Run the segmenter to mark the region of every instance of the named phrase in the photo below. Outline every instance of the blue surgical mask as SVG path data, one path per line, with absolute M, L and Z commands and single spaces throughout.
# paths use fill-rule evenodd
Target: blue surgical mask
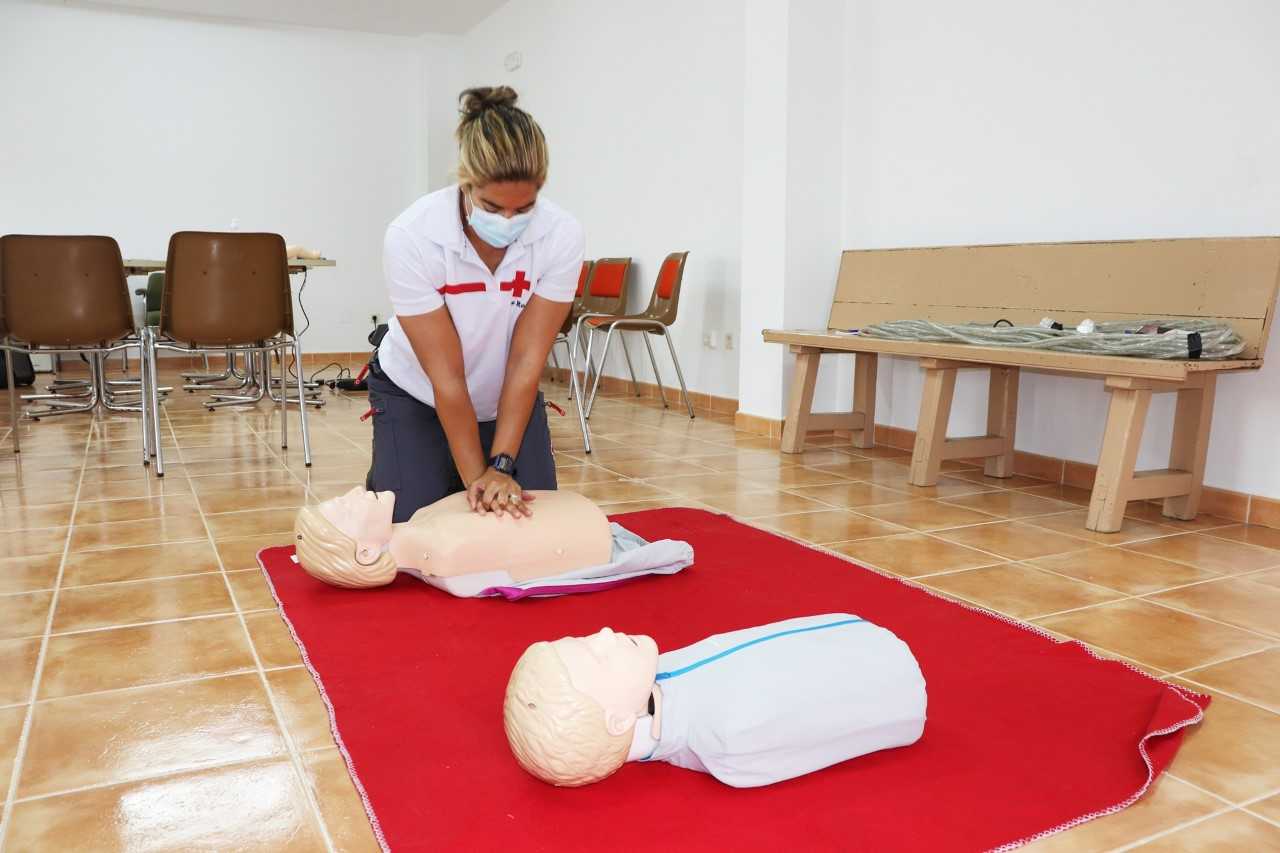
M 517 240 L 529 223 L 533 214 L 532 210 L 509 218 L 485 210 L 472 198 L 472 210 L 468 218 L 468 222 L 479 237 L 494 248 L 505 248 Z

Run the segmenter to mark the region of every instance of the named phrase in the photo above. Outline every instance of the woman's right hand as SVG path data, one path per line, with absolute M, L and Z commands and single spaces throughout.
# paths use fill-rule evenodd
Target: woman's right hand
M 516 517 L 530 517 L 532 513 L 531 503 L 535 498 L 534 494 L 524 492 L 515 479 L 492 468 L 487 468 L 483 474 L 469 485 L 467 490 L 468 502 L 472 510 L 479 513 L 492 512 L 499 516 L 509 513 Z

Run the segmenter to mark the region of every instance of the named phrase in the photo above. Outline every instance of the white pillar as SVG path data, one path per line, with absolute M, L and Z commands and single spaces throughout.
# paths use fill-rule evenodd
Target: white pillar
M 792 360 L 783 346 L 763 343 L 760 332 L 766 328 L 825 328 L 834 287 L 843 230 L 844 50 L 844 0 L 746 0 L 745 34 L 741 344 L 739 389 L 740 412 L 776 420 L 783 416 Z M 834 359 L 826 359 L 815 401 L 818 409 L 834 409 Z
M 788 103 L 787 78 L 789 0 L 745 0 L 744 40 L 743 165 L 739 385 L 739 411 L 766 418 L 779 418 L 783 407 L 784 363 L 782 347 L 762 342 L 761 330 L 785 325 Z

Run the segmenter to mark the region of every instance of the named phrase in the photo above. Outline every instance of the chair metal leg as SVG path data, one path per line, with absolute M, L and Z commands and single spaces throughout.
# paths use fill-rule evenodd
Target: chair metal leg
M 593 362 L 592 355 L 592 351 L 595 337 L 593 327 L 586 328 L 586 343 L 583 349 L 584 364 L 583 369 L 583 377 L 581 383 L 581 389 L 585 394 L 591 382 Z M 584 407 L 588 402 L 584 401 Z
M 223 382 L 234 379 L 239 378 L 234 369 L 234 353 L 229 351 L 225 354 L 227 365 L 222 373 L 218 374 L 209 373 L 208 352 L 203 353 L 204 366 L 205 374 L 186 372 L 180 374 L 189 384 L 185 385 L 183 389 L 193 392 L 202 388 L 210 386 L 214 383 Z M 241 382 L 238 386 L 233 387 L 241 388 L 245 387 L 245 382 Z
M 149 394 L 150 388 L 147 364 L 145 343 L 139 342 L 139 365 L 140 397 L 142 428 L 142 464 L 146 467 L 150 466 L 151 454 L 150 399 Z M 155 436 L 157 443 L 159 438 Z
M 574 324 L 573 335 L 568 344 L 569 354 L 569 369 L 571 373 L 576 373 L 577 354 L 580 349 L 585 349 L 581 346 L 582 342 L 582 323 L 579 322 Z M 575 389 L 578 385 L 578 382 L 572 382 L 570 389 L 570 399 L 574 399 Z M 584 373 L 583 384 L 585 384 L 586 378 Z
M 591 454 L 591 446 L 589 428 L 583 408 L 583 397 L 578 381 L 578 377 L 571 357 L 569 372 L 571 395 L 577 414 L 584 441 L 585 453 Z
M 281 449 L 287 449 L 288 445 L 287 415 L 288 403 L 287 385 L 282 385 L 282 392 L 279 399 L 281 422 Z M 264 358 L 264 376 L 266 387 L 270 388 L 271 378 L 271 358 Z M 287 378 L 283 368 L 283 350 L 275 350 L 281 355 L 282 379 Z
M 248 351 L 245 361 L 245 372 L 241 387 L 253 389 L 251 394 L 241 395 L 226 393 L 218 393 L 210 395 L 210 399 L 203 404 L 209 410 L 224 407 L 242 405 L 255 404 L 264 398 L 266 385 L 261 378 L 263 372 L 256 354 Z
M 686 405 L 689 415 L 691 419 L 695 418 L 694 410 L 689 397 L 679 361 L 668 329 L 665 325 L 661 327 L 663 335 L 666 340 L 671 357 L 676 370 L 681 389 L 682 396 Z
M 587 344 L 585 349 L 584 376 L 581 390 L 586 391 L 589 385 L 593 385 L 593 375 L 596 383 L 598 386 L 598 378 L 604 367 L 604 360 L 597 364 L 592 355 L 596 333 L 600 330 L 597 326 L 585 326 Z M 591 401 L 588 400 L 587 415 L 589 418 Z
M 307 419 L 307 400 L 302 367 L 303 363 L 303 353 L 298 335 L 293 335 L 292 339 L 295 359 L 298 366 L 297 375 L 297 385 L 301 430 L 303 443 L 304 465 L 309 468 L 312 464 Z M 283 386 L 281 397 L 287 402 L 287 394 Z
M 642 335 L 650 359 L 656 382 L 658 386 L 660 399 L 664 408 L 670 407 L 665 398 L 665 389 L 662 382 L 660 373 L 653 350 L 651 345 L 649 332 L 643 331 Z
M 154 331 L 149 328 L 144 331 L 147 351 L 147 367 L 149 378 L 149 388 L 151 400 L 150 411 L 154 436 L 153 449 L 156 462 L 155 472 L 157 477 L 164 477 L 164 467 L 159 412 L 158 375 L 156 362 L 157 356 Z
M 18 411 L 13 364 L 14 351 L 8 348 L 9 340 L 7 335 L 4 340 L 6 347 L 4 353 L 5 357 L 7 386 L 9 399 L 11 431 L 14 439 L 14 454 L 20 453 L 20 425 L 18 419 Z
M 596 372 L 595 379 L 591 392 L 587 399 L 585 410 L 585 417 L 589 419 L 598 393 L 600 381 L 602 376 L 604 367 L 607 362 L 607 357 L 612 338 L 614 331 L 614 327 L 610 326 L 605 337 L 605 344 L 602 353 L 599 367 Z
M 618 332 L 619 341 L 624 353 L 625 358 L 632 381 L 633 391 L 636 397 L 642 396 L 634 369 L 629 354 L 629 350 L 626 344 L 625 334 L 623 330 L 619 329 Z

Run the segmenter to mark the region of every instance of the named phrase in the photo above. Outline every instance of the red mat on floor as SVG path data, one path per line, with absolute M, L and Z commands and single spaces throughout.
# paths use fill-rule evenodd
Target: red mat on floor
M 386 842 L 392 850 L 775 850 L 779 849 L 984 850 L 1017 843 L 1122 807 L 1138 797 L 1178 750 L 1184 727 L 1197 721 L 1207 700 L 981 611 L 969 609 L 800 544 L 698 510 L 655 510 L 616 518 L 643 537 L 684 539 L 694 546 L 697 563 L 677 576 L 646 578 L 606 592 L 540 600 L 456 599 L 404 575 L 380 591 L 352 591 L 328 587 L 306 576 L 290 559 L 292 548 L 269 548 L 260 555 L 283 609 L 332 708 L 340 738 Z M 761 789 L 734 790 L 705 775 L 661 764 L 628 765 L 607 781 L 581 789 L 557 789 L 532 779 L 512 760 L 503 733 L 500 707 L 511 666 L 531 641 L 591 633 L 603 626 L 653 635 L 662 649 L 674 649 L 714 633 L 827 611 L 854 613 L 894 631 L 914 650 L 927 682 L 929 702 L 925 736 L 914 746 L 863 757 L 799 779 Z

